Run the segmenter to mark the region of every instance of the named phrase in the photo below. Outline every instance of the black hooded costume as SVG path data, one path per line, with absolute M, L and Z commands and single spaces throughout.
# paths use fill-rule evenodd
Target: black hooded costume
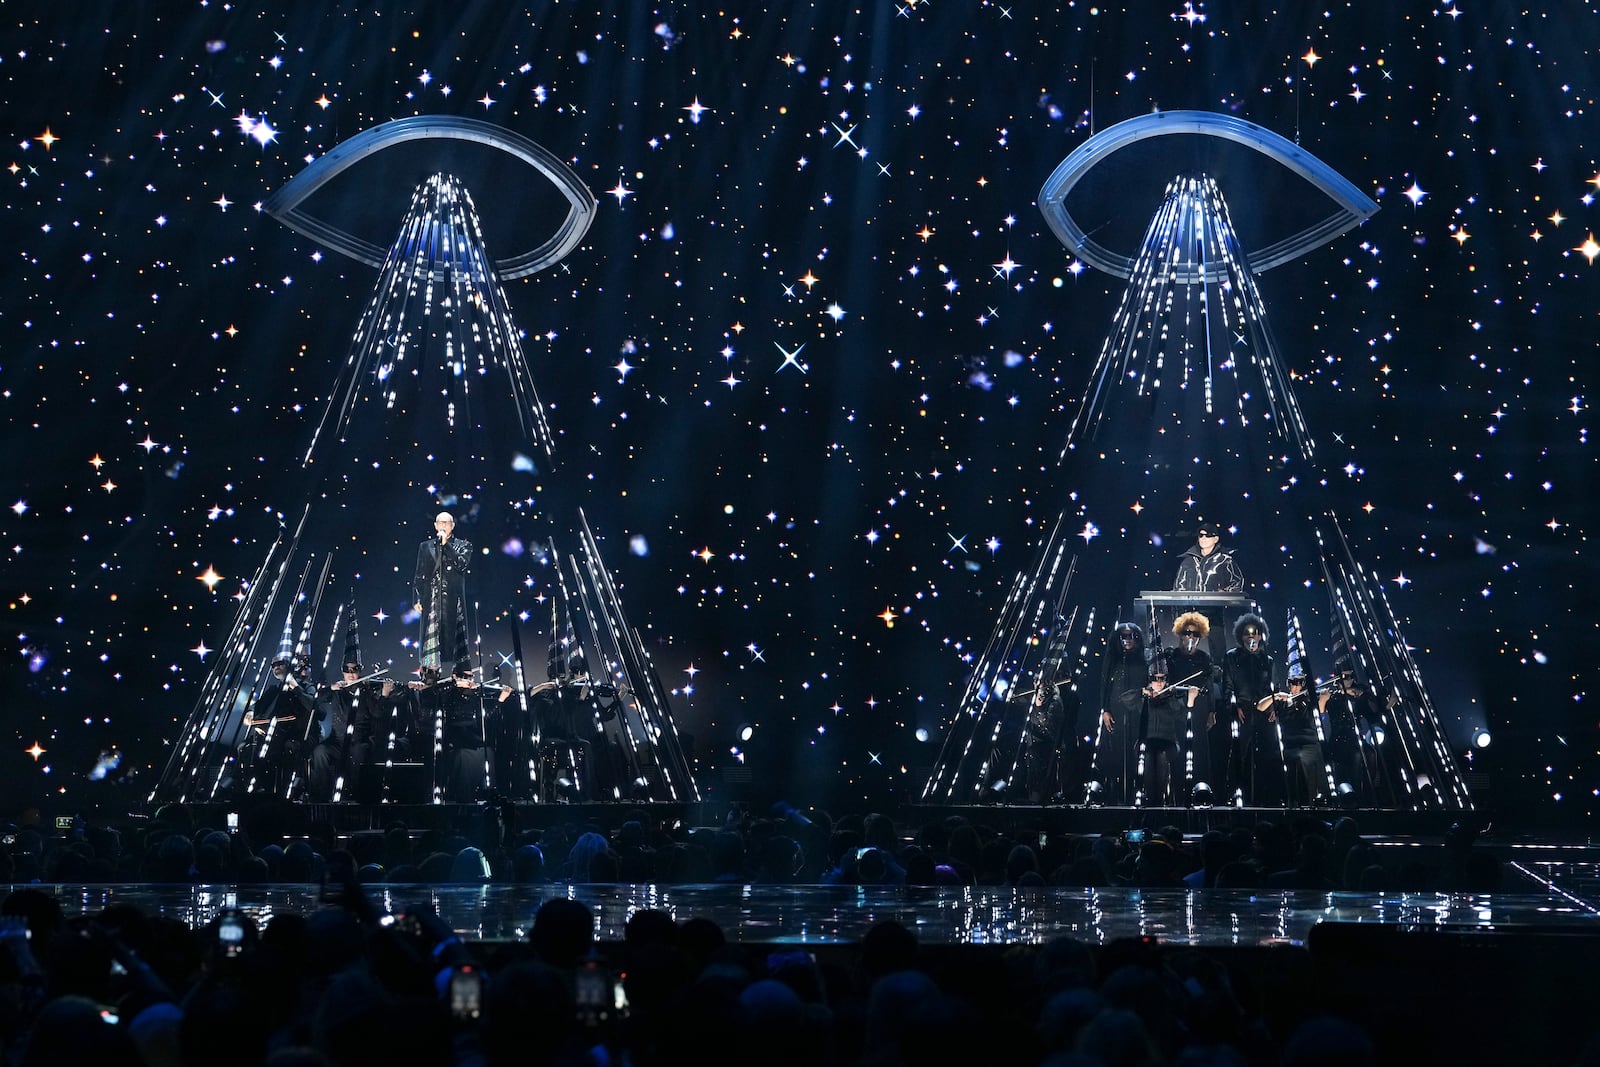
M 1238 776 L 1235 788 L 1242 789 L 1245 801 L 1258 806 L 1276 805 L 1283 801 L 1284 771 L 1281 735 L 1272 704 L 1260 703 L 1285 689 L 1280 672 L 1268 649 L 1270 633 L 1264 620 L 1251 612 L 1237 618 L 1233 628 L 1236 643 L 1224 656 L 1223 673 L 1226 712 L 1239 724 L 1239 739 L 1236 752 Z
M 1095 731 L 1095 750 L 1091 778 L 1101 783 L 1103 801 L 1109 804 L 1132 804 L 1135 787 L 1137 741 L 1140 733 L 1141 691 L 1149 679 L 1149 652 L 1145 646 L 1143 631 L 1135 622 L 1118 622 L 1108 640 L 1101 685 L 1098 720 Z

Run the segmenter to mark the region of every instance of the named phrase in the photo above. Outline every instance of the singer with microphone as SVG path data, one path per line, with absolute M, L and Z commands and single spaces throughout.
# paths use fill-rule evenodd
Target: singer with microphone
M 465 584 L 466 575 L 470 567 L 472 548 L 470 543 L 454 536 L 455 520 L 451 513 L 442 510 L 434 520 L 435 535 L 420 544 L 414 586 L 414 607 L 419 616 L 420 628 L 419 640 L 420 664 L 425 680 L 438 680 L 443 674 L 443 664 L 452 664 L 468 656 Z

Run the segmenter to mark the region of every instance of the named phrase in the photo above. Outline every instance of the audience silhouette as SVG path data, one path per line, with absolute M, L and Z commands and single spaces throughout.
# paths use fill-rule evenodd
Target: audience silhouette
M 883 812 L 839 816 L 780 804 L 765 818 L 742 812 L 722 826 L 689 830 L 632 810 L 611 829 L 575 823 L 499 834 L 390 827 L 341 839 L 327 825 L 284 838 L 263 818 L 231 832 L 186 823 L 182 810 L 164 809 L 146 827 L 12 832 L 0 858 L 15 887 L 0 903 L 0 1045 L 16 1065 L 107 1063 L 176 1067 L 224 1062 L 243 1065 L 447 1064 L 462 1067 L 630 1064 L 916 1065 L 1009 1063 L 1061 1065 L 1358 1065 L 1402 1062 L 1435 1030 L 1458 1064 L 1520 1051 L 1525 1062 L 1579 1061 L 1583 1027 L 1449 1045 L 1447 1019 L 1399 1021 L 1385 998 L 1405 996 L 1359 955 L 1299 944 L 1219 952 L 1143 940 L 1092 944 L 1068 936 L 1027 946 L 925 945 L 903 924 L 880 922 L 854 945 L 733 943 L 713 921 L 643 907 L 630 912 L 621 944 L 596 942 L 596 913 L 560 887 L 599 882 L 840 886 L 957 901 L 963 887 L 1013 887 L 1019 895 L 1057 887 L 1337 893 L 1371 888 L 1481 892 L 1497 889 L 1497 870 L 1464 828 L 1453 829 L 1430 866 L 1412 855 L 1395 864 L 1363 838 L 1354 819 L 1269 822 L 1187 838 L 1175 827 L 1152 826 L 1132 837 L 1003 831 L 960 816 L 934 818 L 909 833 Z M 45 882 L 158 882 L 192 886 L 276 882 L 321 885 L 301 913 L 276 907 L 257 930 L 255 916 L 224 909 L 199 928 L 122 903 L 69 916 Z M 426 907 L 385 911 L 411 885 L 551 884 L 519 943 L 467 941 Z

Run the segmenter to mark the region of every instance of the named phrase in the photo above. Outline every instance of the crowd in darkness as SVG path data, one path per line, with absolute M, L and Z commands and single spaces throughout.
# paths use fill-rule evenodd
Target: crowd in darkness
M 825 811 L 778 804 L 766 818 L 738 809 L 719 827 L 687 827 L 655 821 L 644 810 L 629 810 L 612 830 L 566 821 L 541 829 L 519 829 L 513 807 L 490 804 L 467 809 L 472 816 L 454 829 L 412 829 L 397 820 L 384 830 L 339 837 L 330 821 L 313 822 L 299 834 L 281 830 L 282 807 L 247 812 L 242 827 L 194 826 L 181 806 L 166 806 L 138 826 L 77 822 L 70 828 L 47 830 L 35 821 L 5 826 L 0 841 L 0 883 L 308 884 L 348 876 L 363 884 L 541 883 L 942 885 L 1419 891 L 1494 891 L 1499 865 L 1475 845 L 1471 827 L 1453 827 L 1437 850 L 1383 849 L 1364 837 L 1352 816 L 1330 822 L 1310 816 L 1185 836 L 1176 826 L 1151 826 L 1124 836 L 1006 831 L 959 816 L 932 819 L 911 831 L 880 813 L 833 818 Z
M 879 923 L 856 945 L 813 950 L 731 943 L 712 921 L 645 909 L 630 916 L 622 943 L 596 944 L 593 912 L 563 895 L 539 905 L 524 941 L 465 943 L 426 907 L 387 915 L 373 904 L 378 884 L 590 882 L 1219 887 L 1467 886 L 1488 876 L 1465 834 L 1446 844 L 1431 865 L 1387 866 L 1351 822 L 1273 824 L 1186 841 L 1175 829 L 1149 828 L 1147 838 L 1011 835 L 959 818 L 935 820 L 909 834 L 881 814 L 842 818 L 781 806 L 765 819 L 740 814 L 721 827 L 687 831 L 634 812 L 609 834 L 582 824 L 524 831 L 490 816 L 458 832 L 389 830 L 337 840 L 328 830 L 260 844 L 271 818 L 247 818 L 240 831 L 186 825 L 182 809 L 165 809 L 137 831 L 84 824 L 48 834 L 29 826 L 8 827 L 0 871 L 14 886 L 0 906 L 0 1034 L 10 1064 L 289 1065 L 738 1064 L 986 1065 L 1285 1065 L 1393 1063 L 1388 1033 L 1319 992 L 1306 949 L 1281 945 L 1230 961 L 1212 952 L 1133 940 L 1094 946 L 1068 937 L 1033 946 L 924 946 L 899 923 Z M 276 911 L 259 929 L 251 916 L 226 911 L 199 929 L 119 903 L 96 914 L 66 915 L 47 883 L 313 883 L 304 914 Z
M 1378 1064 L 1374 1041 L 1360 1026 L 1330 1016 L 1308 1015 L 1281 981 L 1278 996 L 1247 1005 L 1218 961 L 1197 950 L 1165 952 L 1135 941 L 1098 948 L 1067 939 L 1004 951 L 931 952 L 900 924 L 881 923 L 844 954 L 777 951 L 730 944 L 715 923 L 646 910 L 631 916 L 621 945 L 593 944 L 594 917 L 583 903 L 557 896 L 540 906 L 525 942 L 467 946 L 428 912 L 384 924 L 356 893 L 304 915 L 278 912 L 258 932 L 252 923 L 232 954 L 216 920 L 199 930 L 122 905 L 68 920 L 50 895 L 24 888 L 0 903 L 7 926 L 0 961 L 0 1029 L 10 1061 L 23 1067 L 59 1064 L 233 1065 L 287 1067 L 434 1064 L 474 1067 L 635 1064 L 916 1065 L 1015 1063 L 1114 1067 L 1150 1064 Z M 1297 959 L 1274 964 L 1285 978 L 1304 974 Z M 470 996 L 457 993 L 462 974 L 473 978 Z

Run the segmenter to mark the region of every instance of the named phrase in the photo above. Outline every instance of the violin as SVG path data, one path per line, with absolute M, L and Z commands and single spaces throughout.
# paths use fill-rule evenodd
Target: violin
M 388 673 L 389 667 L 385 667 L 359 678 L 347 681 L 342 679 L 332 684 L 330 688 L 334 690 L 341 690 L 374 680 Z

